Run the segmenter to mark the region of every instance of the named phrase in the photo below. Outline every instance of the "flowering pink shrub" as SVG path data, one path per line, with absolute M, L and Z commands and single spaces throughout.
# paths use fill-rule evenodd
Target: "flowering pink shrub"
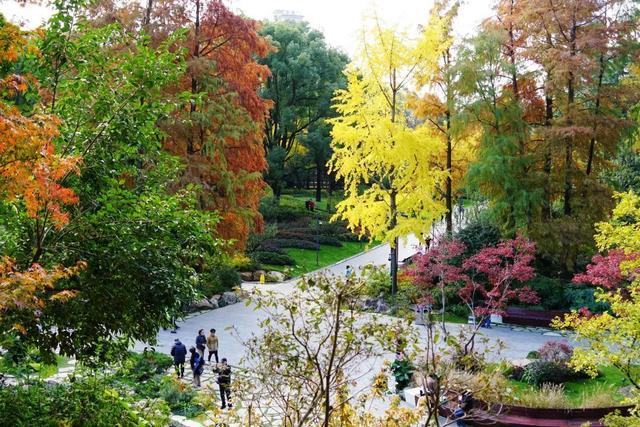
M 566 365 L 571 358 L 573 354 L 573 347 L 565 341 L 549 341 L 542 346 L 538 351 L 540 358 L 548 362 L 555 363 L 561 365 Z

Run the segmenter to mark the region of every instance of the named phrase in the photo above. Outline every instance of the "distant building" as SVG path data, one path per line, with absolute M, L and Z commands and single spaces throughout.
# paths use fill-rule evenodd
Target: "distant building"
M 274 20 L 279 22 L 283 21 L 296 22 L 304 22 L 304 17 L 296 12 L 291 10 L 274 10 Z

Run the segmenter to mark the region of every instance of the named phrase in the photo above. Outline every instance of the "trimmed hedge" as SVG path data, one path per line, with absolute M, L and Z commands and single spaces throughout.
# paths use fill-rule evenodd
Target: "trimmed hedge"
M 287 254 L 281 254 L 273 252 L 257 251 L 251 254 L 252 258 L 259 262 L 264 264 L 279 265 L 288 265 L 290 266 L 295 265 L 295 260 Z
M 310 242 L 322 244 L 330 246 L 338 247 L 342 247 L 342 243 L 336 238 L 331 236 L 323 235 L 317 235 L 313 234 L 313 230 L 308 230 L 307 232 L 293 231 L 284 230 L 282 231 L 278 231 L 276 235 L 277 239 L 272 239 L 272 241 L 279 242 L 284 239 L 291 240 L 305 240 Z M 279 244 L 280 247 L 299 247 L 297 246 L 288 246 L 285 244 Z
M 319 250 L 319 244 L 308 240 L 294 239 L 273 239 L 268 242 L 271 242 L 279 247 L 284 248 L 291 248 L 308 249 Z

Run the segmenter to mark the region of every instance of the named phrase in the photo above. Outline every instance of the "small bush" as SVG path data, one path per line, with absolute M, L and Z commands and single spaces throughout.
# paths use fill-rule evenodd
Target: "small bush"
M 201 279 L 198 284 L 197 289 L 199 293 L 208 298 L 221 293 L 232 290 L 235 287 L 241 285 L 241 278 L 233 265 L 229 264 L 218 264 L 212 267 L 212 271 Z
M 540 275 L 526 283 L 529 287 L 537 293 L 540 298 L 542 307 L 548 310 L 565 309 L 569 308 L 565 295 L 565 290 L 568 285 L 560 280 Z
M 68 383 L 53 385 L 37 383 L 21 386 L 0 387 L 0 412 L 4 418 L 0 419 L 0 423 L 10 421 L 12 426 L 56 426 L 60 425 L 77 426 L 113 426 L 166 425 L 169 415 L 169 408 L 161 402 L 150 403 L 153 410 L 141 411 L 135 406 L 132 398 L 128 396 L 125 390 L 114 387 L 110 378 L 88 377 Z
M 501 240 L 501 234 L 499 229 L 496 225 L 484 220 L 470 223 L 456 233 L 455 237 L 466 245 L 465 257 L 476 253 L 483 248 L 496 245 Z
M 376 298 L 382 295 L 384 296 L 390 293 L 389 271 L 384 267 L 369 265 L 362 267 L 361 276 L 365 285 L 364 286 L 362 291 L 364 296 Z
M 555 363 L 540 359 L 538 359 L 528 364 L 525 368 L 521 380 L 535 386 L 539 386 L 545 383 L 559 384 L 565 381 L 569 375 L 570 371 L 565 367 Z
M 550 362 L 566 366 L 573 354 L 573 347 L 566 342 L 560 341 L 549 341 L 542 346 L 538 351 L 540 359 Z
M 304 207 L 283 206 L 275 203 L 273 198 L 265 198 L 260 202 L 259 210 L 265 221 L 270 223 L 277 222 L 292 222 L 303 217 L 313 215 L 304 209 Z
M 538 390 L 531 390 L 521 395 L 517 403 L 522 406 L 534 408 L 542 408 L 563 409 L 570 408 L 571 404 L 565 394 L 564 386 L 555 384 L 545 384 Z
M 583 285 L 570 285 L 565 287 L 564 295 L 568 305 L 571 310 L 577 310 L 583 307 L 588 308 L 593 313 L 601 313 L 605 311 L 609 308 L 608 304 L 596 301 L 594 296 L 595 288 Z
M 257 251 L 251 254 L 252 258 L 258 262 L 263 264 L 280 265 L 295 265 L 295 260 L 285 253 L 285 254 L 276 253 L 276 252 Z
M 120 376 L 138 382 L 143 382 L 157 374 L 162 374 L 173 365 L 172 358 L 162 353 L 152 350 L 141 353 L 130 352 L 122 364 L 122 368 L 118 371 Z
M 450 313 L 458 317 L 464 318 L 468 317 L 470 313 L 469 309 L 466 305 L 456 304 L 455 305 L 451 305 L 447 308 Z
M 161 398 L 167 402 L 173 413 L 191 418 L 203 413 L 205 409 L 194 401 L 197 395 L 196 391 L 189 385 L 184 383 L 173 377 L 164 377 L 162 385 L 159 394 Z
M 538 351 L 529 351 L 526 357 L 528 359 L 539 359 L 540 357 L 540 353 L 539 355 Z
M 264 227 L 263 232 L 259 234 L 251 233 L 248 238 L 246 245 L 247 252 L 251 252 L 257 250 L 263 241 L 274 238 L 278 231 L 277 225 L 273 224 L 269 224 Z
M 321 244 L 329 246 L 339 247 L 343 246 L 341 242 L 336 238 L 331 236 L 319 235 L 317 241 Z
M 242 255 L 238 255 L 231 258 L 230 265 L 237 271 L 254 271 L 260 269 L 260 265 L 250 258 L 250 257 Z

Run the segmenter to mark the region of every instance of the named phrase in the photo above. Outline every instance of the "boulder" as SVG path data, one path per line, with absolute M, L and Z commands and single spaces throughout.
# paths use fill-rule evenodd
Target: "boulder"
M 220 296 L 218 295 L 214 295 L 213 297 L 209 298 L 209 301 L 212 307 L 210 308 L 214 309 L 218 309 L 220 307 L 219 304 Z
M 234 292 L 225 292 L 222 294 L 221 301 L 225 301 L 225 305 L 236 304 L 239 300 L 238 295 Z
M 192 305 L 193 308 L 197 310 L 209 310 L 214 308 L 210 301 L 208 299 L 204 298 L 204 299 L 198 301 L 193 304 Z
M 277 271 L 271 271 L 267 273 L 267 281 L 280 282 L 284 281 L 286 280 L 286 276 L 282 273 Z
M 389 307 L 384 300 L 378 300 L 376 304 L 375 311 L 379 313 L 386 313 L 388 310 L 389 312 Z
M 239 272 L 240 277 L 242 281 L 251 281 L 255 280 L 254 277 L 254 273 L 252 272 Z
M 228 305 L 224 299 L 223 300 L 222 295 L 217 294 L 210 298 L 210 300 L 215 300 L 218 306 L 218 308 L 224 307 L 224 306 Z

